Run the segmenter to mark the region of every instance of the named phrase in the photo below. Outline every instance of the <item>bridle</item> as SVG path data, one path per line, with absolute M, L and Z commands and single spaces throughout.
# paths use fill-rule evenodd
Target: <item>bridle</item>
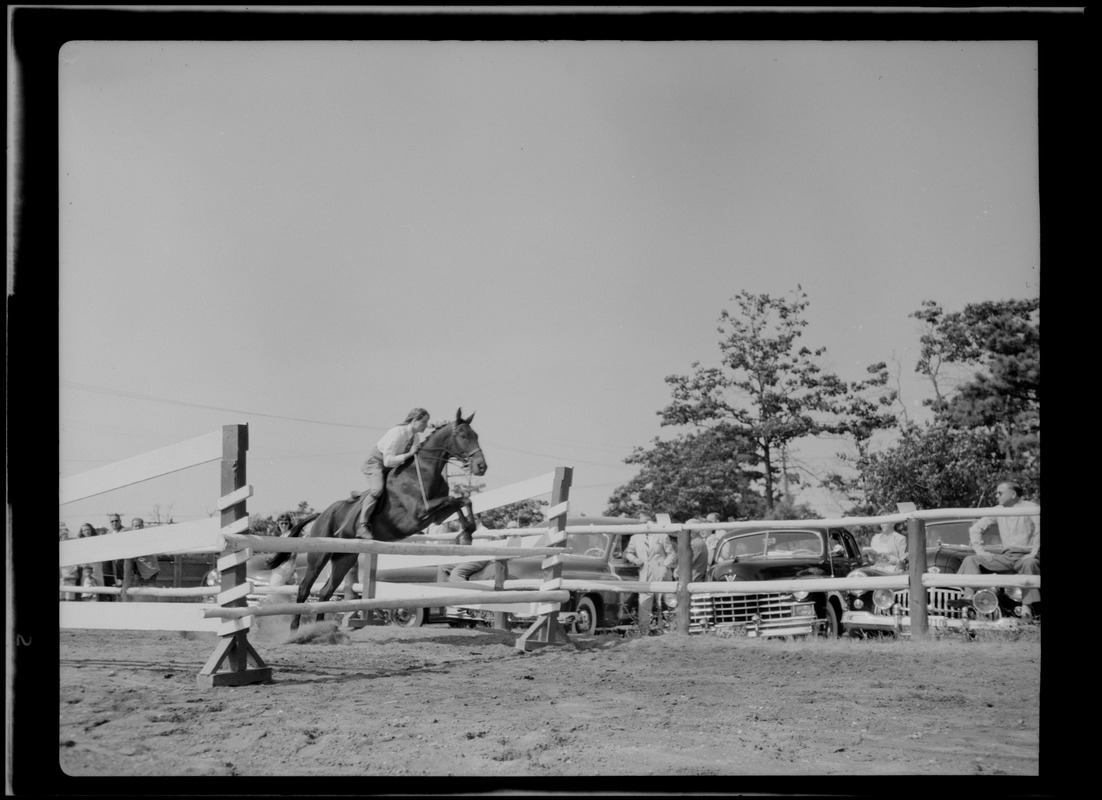
M 474 456 L 482 454 L 481 448 L 477 447 L 467 453 L 453 453 L 446 444 L 441 446 L 426 446 L 422 445 L 419 452 L 426 451 L 430 453 L 443 452 L 443 457 L 433 457 L 433 460 L 439 460 L 447 462 L 453 460 L 458 462 L 465 466 L 469 466 L 471 460 Z M 450 442 L 454 436 L 454 422 L 448 422 L 445 427 L 452 427 L 452 435 L 448 437 L 447 442 Z
M 426 450 L 431 453 L 442 451 L 444 457 L 433 457 L 433 460 L 442 461 L 446 463 L 452 460 L 456 460 L 469 470 L 471 459 L 475 456 L 481 454 L 482 450 L 478 447 L 466 454 L 458 454 L 451 452 L 446 445 L 442 446 L 423 447 L 419 450 Z M 419 461 L 419 452 L 414 454 L 414 464 L 417 475 L 423 502 L 427 509 L 428 501 Z M 446 442 L 450 442 L 454 438 L 455 430 L 455 422 L 450 422 L 446 425 L 452 429 L 452 433 L 447 438 Z

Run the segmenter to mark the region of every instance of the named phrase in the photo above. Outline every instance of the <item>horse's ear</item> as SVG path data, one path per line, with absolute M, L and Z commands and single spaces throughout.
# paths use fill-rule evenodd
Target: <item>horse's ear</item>
M 469 425 L 473 419 L 475 412 L 471 412 L 473 413 L 463 421 Z
M 473 418 L 475 412 L 472 412 L 471 416 L 465 419 L 463 419 L 461 406 L 457 411 L 456 420 L 456 424 L 469 424 Z

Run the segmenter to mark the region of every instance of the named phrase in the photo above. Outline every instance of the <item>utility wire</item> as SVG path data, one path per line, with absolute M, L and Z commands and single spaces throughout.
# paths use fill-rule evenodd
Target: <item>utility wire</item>
M 64 387 L 82 391 L 125 397 L 180 406 L 225 412 L 230 413 L 300 422 L 306 423 L 367 430 L 386 430 L 385 426 L 373 426 L 334 422 L 312 419 L 265 413 L 198 403 L 193 403 L 103 387 L 93 386 L 66 381 L 61 381 Z

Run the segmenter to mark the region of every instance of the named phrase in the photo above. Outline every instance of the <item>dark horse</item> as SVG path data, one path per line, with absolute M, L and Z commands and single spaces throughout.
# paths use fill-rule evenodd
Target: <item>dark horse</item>
M 474 475 L 483 476 L 487 467 L 476 432 L 469 426 L 474 414 L 464 420 L 459 408 L 455 420 L 428 432 L 416 457 L 390 470 L 386 477 L 385 489 L 370 517 L 371 539 L 387 542 L 399 541 L 420 532 L 433 522 L 439 522 L 458 512 L 464 529 L 458 542 L 470 545 L 477 524 L 469 499 L 450 496 L 443 468 L 450 459 L 460 460 Z M 357 496 L 334 503 L 319 514 L 309 515 L 294 525 L 287 535 L 291 537 L 300 536 L 306 525 L 314 521 L 309 537 L 353 538 L 361 498 Z M 307 571 L 298 589 L 297 604 L 305 603 L 315 580 L 327 563 L 332 562 L 331 576 L 319 594 L 319 601 L 328 601 L 358 558 L 356 553 L 309 552 L 307 559 Z M 296 554 L 277 553 L 268 559 L 268 567 L 275 568 Z M 301 615 L 293 615 L 291 630 L 298 629 Z

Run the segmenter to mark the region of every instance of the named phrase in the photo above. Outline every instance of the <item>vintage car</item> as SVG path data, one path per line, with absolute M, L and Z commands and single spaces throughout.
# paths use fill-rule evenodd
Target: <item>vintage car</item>
M 565 579 L 591 579 L 605 581 L 636 581 L 639 569 L 622 558 L 622 535 L 604 532 L 568 532 L 565 546 L 574 552 L 563 556 L 561 576 Z M 582 636 L 591 636 L 599 632 L 632 624 L 636 595 L 608 590 L 571 591 L 570 602 L 563 607 L 561 617 L 569 632 Z M 415 627 L 429 622 L 444 621 L 454 624 L 493 622 L 494 608 L 443 607 L 399 609 L 386 615 L 391 624 Z M 436 567 L 410 567 L 402 569 L 378 569 L 378 581 L 429 583 L 436 582 Z M 524 557 L 507 560 L 506 580 L 542 578 L 542 557 Z M 638 520 L 629 518 L 577 516 L 567 518 L 567 527 L 641 524 Z M 506 548 L 512 541 L 515 545 L 542 546 L 546 536 L 538 537 L 512 537 L 506 540 Z M 493 582 L 495 569 L 492 563 L 470 577 L 470 581 Z M 535 618 L 534 612 L 512 610 L 510 614 L 512 623 L 524 623 Z
M 962 607 L 963 590 L 959 588 L 933 587 L 927 589 L 927 617 L 930 630 L 951 630 L 964 632 L 1014 629 L 1020 624 L 1022 589 L 1015 587 L 984 588 L 976 591 L 971 605 Z M 863 636 L 873 633 L 901 634 L 909 632 L 909 589 L 878 589 L 874 590 L 853 590 L 846 593 L 846 609 L 841 616 L 844 630 L 851 636 Z M 957 573 L 964 558 L 973 552 L 969 537 L 969 529 L 975 519 L 929 521 L 925 524 L 927 572 L 950 574 Z M 1001 548 L 997 525 L 993 524 L 981 533 L 985 547 L 996 552 Z M 850 577 L 874 577 L 891 573 L 871 565 L 864 565 L 850 573 Z
M 792 528 L 728 531 L 718 539 L 706 576 L 707 581 L 758 581 L 844 577 L 861 563 L 860 549 L 851 532 L 843 528 L 818 529 L 801 527 L 795 522 Z M 741 635 L 764 637 L 797 636 L 817 633 L 834 637 L 840 635 L 844 599 L 841 591 L 820 592 L 787 591 L 749 594 L 693 593 L 690 611 L 690 630 L 731 629 Z

